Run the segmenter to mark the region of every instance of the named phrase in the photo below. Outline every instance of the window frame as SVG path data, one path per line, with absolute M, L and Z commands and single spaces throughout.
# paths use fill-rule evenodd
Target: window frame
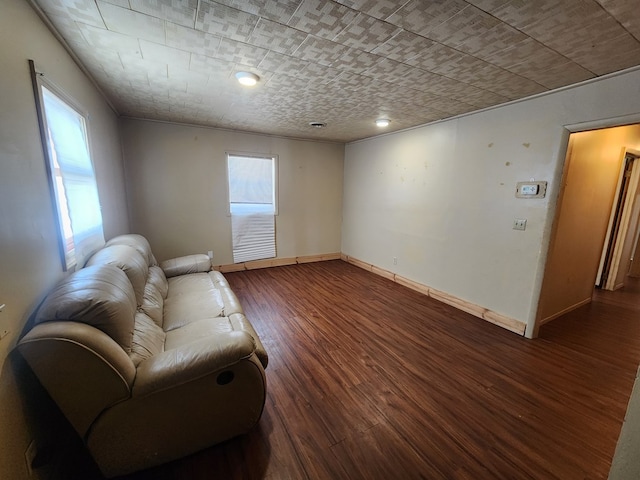
M 57 240 L 63 271 L 72 272 L 79 268 L 85 259 L 80 257 L 75 240 L 73 249 L 67 249 L 68 240 L 65 231 L 63 217 L 69 217 L 68 212 L 63 212 L 61 207 L 62 201 L 66 204 L 69 196 L 63 191 L 63 201 L 59 200 L 59 188 L 57 184 L 59 176 L 55 170 L 55 164 L 51 149 L 43 90 L 44 88 L 73 111 L 82 119 L 84 139 L 91 166 L 92 175 L 96 190 L 100 212 L 100 227 L 102 239 L 104 242 L 104 222 L 100 200 L 100 193 L 98 187 L 95 165 L 93 161 L 93 150 L 91 141 L 88 111 L 84 108 L 72 97 L 37 70 L 34 60 L 29 61 L 41 142 L 44 157 L 52 209 L 56 226 Z M 72 239 L 75 235 L 71 225 Z

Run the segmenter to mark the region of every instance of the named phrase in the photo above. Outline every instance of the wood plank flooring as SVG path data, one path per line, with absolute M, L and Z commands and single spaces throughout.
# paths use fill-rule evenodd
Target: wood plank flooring
M 247 435 L 164 466 L 129 476 L 126 480 L 238 479 L 606 479 L 640 358 L 640 285 L 633 283 L 622 292 L 599 292 L 595 301 L 541 328 L 540 338 L 530 341 L 340 260 L 225 274 L 269 352 L 267 405 L 259 425 Z

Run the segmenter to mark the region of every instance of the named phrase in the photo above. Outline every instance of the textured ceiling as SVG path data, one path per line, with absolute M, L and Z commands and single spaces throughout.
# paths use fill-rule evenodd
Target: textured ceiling
M 511 101 L 640 64 L 640 5 L 638 0 L 337 0 L 34 0 L 98 84 L 121 115 L 205 125 L 304 138 L 312 138 L 346 142 L 382 133 L 373 121 L 380 116 L 392 121 L 386 132 L 401 129 Z M 240 86 L 233 75 L 238 71 L 252 71 L 262 78 L 252 90 Z M 326 122 L 326 129 L 309 127 L 311 121 Z

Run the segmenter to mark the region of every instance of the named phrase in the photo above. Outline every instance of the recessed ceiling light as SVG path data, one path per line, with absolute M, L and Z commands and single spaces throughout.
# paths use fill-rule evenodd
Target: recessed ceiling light
M 375 122 L 378 127 L 386 127 L 390 124 L 390 120 L 389 120 L 385 118 L 379 118 L 381 119 L 377 119 L 376 122 Z
M 249 72 L 237 72 L 235 75 L 239 83 L 245 86 L 255 86 L 261 77 L 253 73 Z
M 310 122 L 309 125 L 315 128 L 322 128 L 326 127 L 326 123 L 314 121 L 312 122 Z

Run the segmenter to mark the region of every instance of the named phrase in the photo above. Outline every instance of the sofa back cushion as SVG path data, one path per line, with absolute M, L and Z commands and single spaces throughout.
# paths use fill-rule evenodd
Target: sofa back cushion
M 131 283 L 123 271 L 113 266 L 107 265 L 96 265 L 84 268 L 70 275 L 63 280 L 49 293 L 36 313 L 34 320 L 35 326 L 44 322 L 61 321 L 70 321 L 88 324 L 104 332 L 123 348 L 125 352 L 130 353 L 134 328 L 134 322 L 136 311 L 136 299 Z
M 152 284 L 158 291 L 162 298 L 166 298 L 168 293 L 168 281 L 162 269 L 158 266 L 153 266 L 149 268 L 149 273 L 147 281 L 148 284 Z
M 138 234 L 124 234 L 115 237 L 106 242 L 106 246 L 117 245 L 127 245 L 136 249 L 145 259 L 148 266 L 157 266 L 158 264 L 151 250 L 150 244 L 146 238 Z
M 159 353 L 161 353 L 164 349 L 166 335 L 160 326 L 158 326 L 154 320 L 142 311 L 140 311 L 136 314 L 132 346 L 130 357 L 136 368 L 140 362 Z
M 105 247 L 94 254 L 86 263 L 87 266 L 98 265 L 112 265 L 121 269 L 129 279 L 134 291 L 137 305 L 142 305 L 144 296 L 145 285 L 147 280 L 149 268 L 147 261 L 135 248 L 127 245 L 111 245 Z
M 166 298 L 168 291 L 168 285 L 167 280 L 161 268 L 156 266 L 149 267 L 149 272 L 145 288 L 143 302 L 139 309 L 150 317 L 159 327 L 163 326 L 164 299 Z

